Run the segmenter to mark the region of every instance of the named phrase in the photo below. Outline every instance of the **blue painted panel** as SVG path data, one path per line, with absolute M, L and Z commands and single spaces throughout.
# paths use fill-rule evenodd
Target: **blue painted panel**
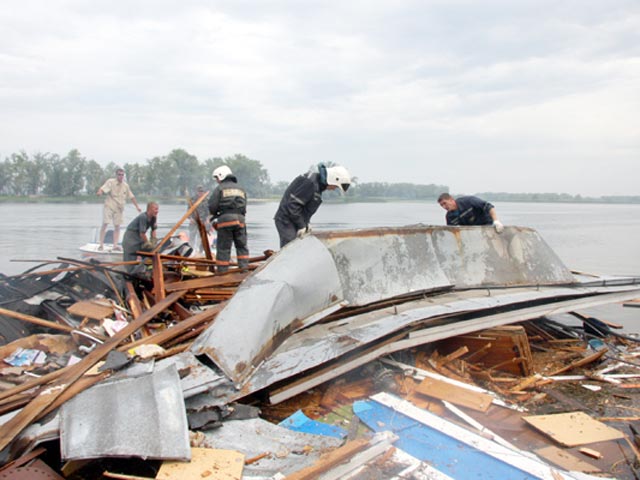
M 347 437 L 348 432 L 341 427 L 320 422 L 313 420 L 308 417 L 300 410 L 299 410 L 283 421 L 279 425 L 294 431 L 338 438 L 342 439 Z
M 444 473 L 456 479 L 509 480 L 533 480 L 537 478 L 440 432 L 408 417 L 390 408 L 373 401 L 356 401 L 353 405 L 354 413 L 370 428 L 376 432 L 388 430 L 393 432 L 400 437 L 394 445 L 417 458 L 428 463 Z

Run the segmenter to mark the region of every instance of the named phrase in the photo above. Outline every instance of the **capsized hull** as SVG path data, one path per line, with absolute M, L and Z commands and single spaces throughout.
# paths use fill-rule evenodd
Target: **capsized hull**
M 466 289 L 501 286 L 561 285 L 574 283 L 574 276 L 534 229 L 509 226 L 500 236 L 491 227 L 452 227 L 416 225 L 416 226 L 317 233 L 291 242 L 243 283 L 214 322 L 193 344 L 191 350 L 196 355 L 206 354 L 230 378 L 238 385 L 242 384 L 263 360 L 294 332 L 313 323 L 344 305 L 358 306 L 402 295 L 444 289 Z

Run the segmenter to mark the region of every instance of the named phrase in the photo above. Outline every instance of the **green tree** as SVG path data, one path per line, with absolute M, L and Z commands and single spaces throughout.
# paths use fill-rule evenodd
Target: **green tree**
M 210 159 L 205 163 L 211 172 L 219 166 L 226 165 L 230 168 L 240 184 L 245 188 L 249 197 L 260 198 L 265 196 L 271 191 L 269 176 L 268 172 L 259 161 L 251 159 L 241 154 L 237 154 L 232 157 Z
M 197 158 L 182 149 L 175 149 L 165 158 L 175 173 L 174 183 L 175 193 L 184 197 L 191 195 L 192 191 L 197 184 L 201 183 L 200 174 L 200 166 Z
M 83 157 L 77 149 L 72 149 L 62 160 L 63 170 L 65 177 L 62 194 L 64 196 L 75 196 L 80 194 L 86 190 L 86 180 L 85 173 L 87 161 L 85 157 Z

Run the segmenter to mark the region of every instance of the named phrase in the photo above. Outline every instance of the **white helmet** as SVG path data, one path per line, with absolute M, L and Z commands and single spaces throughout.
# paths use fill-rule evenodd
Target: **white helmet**
M 223 166 L 218 167 L 213 171 L 212 176 L 215 179 L 221 182 L 222 181 L 227 177 L 233 174 L 230 168 L 226 165 L 221 165 Z
M 349 187 L 351 183 L 351 177 L 349 173 L 345 167 L 339 166 L 334 166 L 332 167 L 327 167 L 327 184 L 335 186 L 340 189 L 342 193 L 345 193 Z

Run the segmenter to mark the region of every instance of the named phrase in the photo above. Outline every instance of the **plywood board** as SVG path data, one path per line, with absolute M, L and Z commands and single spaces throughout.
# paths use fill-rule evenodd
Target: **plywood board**
M 549 446 L 535 450 L 534 452 L 539 456 L 548 460 L 558 466 L 569 471 L 577 471 L 587 473 L 597 473 L 601 471 L 598 467 L 594 466 L 569 452 L 555 446 Z
M 90 301 L 78 301 L 66 309 L 71 314 L 81 317 L 87 317 L 96 320 L 101 320 L 107 317 L 112 317 L 114 313 L 112 305 L 107 305 L 89 300 Z
M 482 412 L 486 412 L 492 402 L 493 397 L 487 394 L 476 392 L 436 379 L 427 377 L 416 387 L 416 392 L 428 396 L 448 401 L 454 404 Z
M 198 479 L 203 478 L 234 480 L 241 480 L 245 457 L 242 453 L 232 450 L 197 448 L 191 448 L 191 462 L 185 462 L 165 461 L 161 466 L 155 478 L 157 479 L 170 480 Z
M 529 416 L 522 417 L 524 420 L 535 428 L 549 436 L 563 446 L 572 447 L 597 442 L 623 438 L 624 436 L 622 432 L 610 427 L 599 421 L 592 418 L 583 412 L 570 412 L 558 414 Z

